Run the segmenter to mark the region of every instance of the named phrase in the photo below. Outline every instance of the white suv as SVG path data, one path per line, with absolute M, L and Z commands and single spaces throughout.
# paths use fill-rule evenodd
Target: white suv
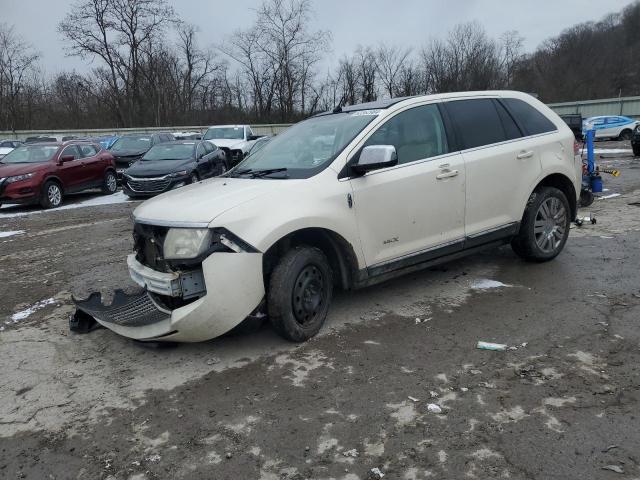
M 134 212 L 135 253 L 127 257 L 131 276 L 145 290 L 136 296 L 118 292 L 111 306 L 104 306 L 95 294 L 78 307 L 118 334 L 142 340 L 200 341 L 222 335 L 250 316 L 265 312 L 274 326 L 287 340 L 304 341 L 317 333 L 325 321 L 335 287 L 352 290 L 489 247 L 510 243 L 517 254 L 529 261 L 549 261 L 563 250 L 576 209 L 581 180 L 581 163 L 575 149 L 573 133 L 557 115 L 533 97 L 518 92 L 496 91 L 443 94 L 395 99 L 340 108 L 302 121 L 279 135 L 224 176 L 200 182 L 143 202 Z

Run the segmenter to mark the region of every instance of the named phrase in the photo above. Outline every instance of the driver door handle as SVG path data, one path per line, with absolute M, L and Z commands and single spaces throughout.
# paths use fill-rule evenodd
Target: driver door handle
M 435 178 L 439 180 L 453 177 L 457 176 L 460 172 L 457 170 L 450 170 L 446 169 L 448 170 L 443 170 L 443 172 L 437 175 Z
M 530 151 L 522 151 L 517 155 L 517 159 L 524 159 L 531 158 L 533 155 L 533 151 L 529 150 Z

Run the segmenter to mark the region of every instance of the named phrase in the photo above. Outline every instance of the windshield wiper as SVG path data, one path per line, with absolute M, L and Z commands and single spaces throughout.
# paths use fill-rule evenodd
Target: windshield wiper
M 281 168 L 261 169 L 256 170 L 249 168 L 241 169 L 230 172 L 230 176 L 236 177 L 234 176 L 248 175 L 252 178 L 261 178 L 274 173 L 286 172 L 288 168 L 282 167 Z

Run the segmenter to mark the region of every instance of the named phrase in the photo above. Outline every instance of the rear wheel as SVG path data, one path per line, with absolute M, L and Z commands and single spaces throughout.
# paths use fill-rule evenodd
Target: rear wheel
M 63 195 L 62 190 L 59 184 L 55 181 L 49 180 L 44 185 L 41 194 L 40 203 L 42 207 L 47 209 L 52 208 L 56 208 L 62 204 Z
M 302 342 L 316 335 L 324 323 L 327 315 L 332 296 L 333 285 L 332 272 L 327 259 L 323 252 L 319 249 L 307 246 L 298 246 L 286 253 L 281 259 L 271 275 L 267 297 L 268 316 L 275 329 L 286 339 L 296 342 Z
M 193 172 L 190 176 L 190 183 L 193 184 L 198 182 L 199 181 L 199 177 L 197 173 L 195 172 Z
M 527 204 L 518 235 L 511 241 L 514 252 L 528 261 L 539 262 L 549 261 L 557 256 L 563 249 L 569 234 L 570 224 L 570 207 L 566 197 L 562 191 L 553 187 L 543 187 L 536 190 L 531 196 Z
M 619 138 L 620 140 L 627 141 L 631 140 L 631 139 L 633 135 L 632 131 L 628 129 L 627 129 L 625 130 L 624 130 L 620 133 Z
M 116 174 L 110 170 L 106 172 L 103 180 L 102 191 L 105 194 L 114 194 L 117 190 L 117 179 Z

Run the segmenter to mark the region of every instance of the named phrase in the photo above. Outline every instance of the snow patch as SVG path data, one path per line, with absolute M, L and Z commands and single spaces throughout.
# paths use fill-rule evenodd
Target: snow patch
M 15 313 L 12 315 L 9 322 L 4 322 L 7 324 L 17 323 L 17 322 L 25 319 L 37 311 L 49 305 L 54 304 L 57 302 L 54 298 L 47 298 L 49 299 L 42 300 L 25 309 Z
M 472 282 L 469 288 L 476 290 L 483 290 L 497 288 L 507 287 L 511 287 L 511 285 L 500 282 L 495 280 L 487 279 L 480 279 Z
M 5 238 L 13 236 L 18 235 L 24 234 L 26 232 L 23 230 L 18 230 L 16 231 L 6 231 L 4 232 L 0 231 L 0 238 Z
M 97 195 L 93 197 L 73 203 L 69 203 L 54 209 L 30 209 L 24 210 L 24 207 L 18 206 L 8 206 L 0 208 L 0 218 L 18 217 L 70 209 L 115 204 L 132 202 L 121 190 L 111 195 Z M 73 200 L 75 196 L 69 196 L 63 200 L 68 202 Z

